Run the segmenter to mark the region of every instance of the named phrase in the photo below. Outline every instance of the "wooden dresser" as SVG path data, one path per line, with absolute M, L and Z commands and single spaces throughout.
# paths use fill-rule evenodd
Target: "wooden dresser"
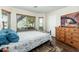
M 74 47 L 78 49 L 79 49 L 79 28 L 75 28 L 65 27 L 56 27 L 56 39 L 61 41 Z

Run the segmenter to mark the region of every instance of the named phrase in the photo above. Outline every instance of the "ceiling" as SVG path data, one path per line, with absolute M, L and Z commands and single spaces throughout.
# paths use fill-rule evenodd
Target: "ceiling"
M 67 6 L 12 6 L 15 8 L 22 9 L 34 12 L 41 13 L 46 13 L 60 9 L 65 7 Z

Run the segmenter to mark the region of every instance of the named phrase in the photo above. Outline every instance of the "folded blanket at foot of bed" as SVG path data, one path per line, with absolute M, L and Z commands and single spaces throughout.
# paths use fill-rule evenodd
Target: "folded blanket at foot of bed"
M 4 29 L 0 31 L 0 45 L 12 43 L 18 42 L 19 38 L 19 37 L 16 32 L 10 29 Z

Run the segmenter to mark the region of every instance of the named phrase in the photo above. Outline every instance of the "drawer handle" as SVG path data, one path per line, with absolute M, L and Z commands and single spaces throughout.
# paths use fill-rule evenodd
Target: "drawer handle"
M 73 45 L 73 42 L 69 42 L 72 43 Z
M 76 31 L 75 29 L 74 31 Z
M 71 38 L 72 40 L 72 37 Z
M 72 32 L 71 35 L 73 34 Z

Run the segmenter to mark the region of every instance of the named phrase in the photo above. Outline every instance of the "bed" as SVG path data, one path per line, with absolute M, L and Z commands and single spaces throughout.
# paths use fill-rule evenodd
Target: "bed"
M 50 35 L 47 33 L 45 33 L 37 31 L 28 31 L 26 32 L 18 32 L 19 37 L 19 39 L 20 37 L 19 42 L 15 43 L 9 43 L 11 44 L 1 46 L 0 49 L 5 47 L 9 47 L 9 51 L 12 52 L 26 52 L 31 50 L 38 46 L 39 46 L 44 43 L 51 39 Z

